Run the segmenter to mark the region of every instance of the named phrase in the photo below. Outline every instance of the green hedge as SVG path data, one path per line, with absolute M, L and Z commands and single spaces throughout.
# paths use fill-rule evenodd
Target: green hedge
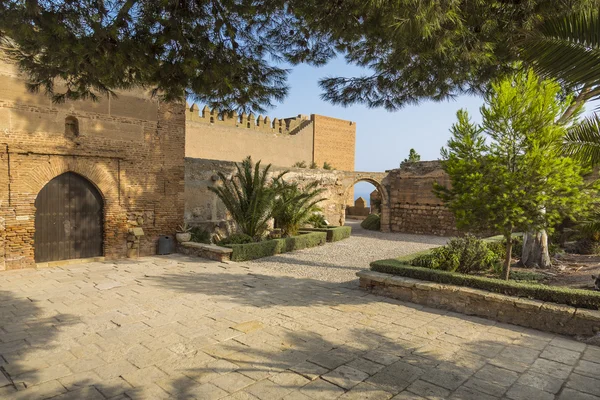
M 303 228 L 302 231 L 311 232 L 326 232 L 327 236 L 327 242 L 334 242 L 342 240 L 351 237 L 351 230 L 352 230 L 350 226 L 332 226 L 325 228 Z
M 576 307 L 591 309 L 600 309 L 600 292 L 588 290 L 567 288 L 511 281 L 457 273 L 407 265 L 405 261 L 394 259 L 376 261 L 371 263 L 371 270 L 379 272 L 446 284 L 450 284 L 469 287 L 512 296 L 523 297 L 544 301 L 570 305 Z
M 233 251 L 231 256 L 231 260 L 236 261 L 243 261 L 261 258 L 278 254 L 326 244 L 327 232 L 310 232 L 287 238 L 276 239 L 244 244 L 236 244 L 228 245 Z
M 365 229 L 370 230 L 379 231 L 380 229 L 380 222 L 381 224 L 380 216 L 377 214 L 370 214 L 360 223 L 361 227 Z

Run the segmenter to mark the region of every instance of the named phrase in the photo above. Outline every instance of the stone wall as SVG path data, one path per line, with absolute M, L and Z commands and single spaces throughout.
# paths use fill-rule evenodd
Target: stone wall
M 371 271 L 362 271 L 357 273 L 360 279 L 360 287 L 376 294 L 423 305 L 486 318 L 498 321 L 565 335 L 588 337 L 592 337 L 600 332 L 600 311 L 577 308 L 565 305 L 499 294 L 467 287 L 445 284 L 441 284 Z
M 227 177 L 233 174 L 235 167 L 235 163 L 226 161 L 186 158 L 185 163 L 185 221 L 195 226 L 200 226 L 207 231 L 213 231 L 217 228 L 224 231 L 230 230 L 234 227 L 222 202 L 208 188 L 218 184 L 217 173 L 222 171 Z M 320 205 L 326 218 L 331 225 L 343 225 L 345 221 L 345 210 L 348 196 L 357 180 L 367 179 L 376 184 L 385 178 L 385 173 L 371 173 L 331 170 L 273 167 L 273 173 L 277 173 L 285 170 L 289 171 L 284 179 L 302 184 L 318 179 L 321 187 L 326 188 L 322 196 L 326 199 Z M 387 200 L 387 193 L 383 196 Z
M 429 234 L 446 236 L 457 235 L 458 231 L 452 214 L 432 192 L 434 181 L 444 185 L 450 185 L 449 177 L 441 168 L 440 161 L 425 161 L 410 165 L 404 165 L 402 168 L 391 170 L 386 181 L 390 195 L 390 231 L 419 234 Z
M 121 92 L 118 97 L 95 102 L 85 101 L 54 104 L 45 95 L 28 93 L 24 80 L 11 65 L 0 63 L 0 177 L 0 229 L 0 258 L 0 269 L 34 266 L 34 245 L 35 199 L 42 188 L 54 177 L 70 171 L 81 175 L 92 183 L 102 195 L 104 203 L 104 257 L 117 258 L 127 256 L 129 229 L 138 226 L 144 229 L 145 235 L 139 243 L 141 255 L 154 254 L 158 235 L 173 233 L 183 218 L 185 122 L 185 108 L 183 104 L 167 104 L 151 98 L 142 91 Z M 71 135 L 66 126 L 67 117 L 76 119 L 79 126 L 78 135 Z

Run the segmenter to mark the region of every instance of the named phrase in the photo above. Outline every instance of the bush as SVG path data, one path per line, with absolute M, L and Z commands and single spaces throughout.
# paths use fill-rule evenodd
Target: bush
M 243 261 L 256 259 L 296 250 L 318 246 L 326 243 L 326 232 L 311 232 L 295 236 L 286 238 L 269 240 L 244 244 L 231 244 L 227 246 L 233 249 L 231 257 L 231 261 Z
M 219 245 L 224 246 L 232 245 L 237 244 L 241 244 L 252 243 L 253 241 L 252 237 L 248 235 L 241 233 L 236 233 L 238 234 L 233 234 L 226 238 L 225 238 L 218 242 Z
M 370 230 L 379 231 L 380 229 L 380 216 L 377 214 L 371 214 L 365 218 L 361 223 L 361 227 L 365 229 Z
M 506 253 L 506 239 L 496 240 L 485 241 L 488 247 L 496 256 L 498 260 L 504 260 Z M 512 257 L 521 257 L 523 249 L 523 236 L 513 236 L 512 240 L 513 246 L 511 251 Z
M 313 213 L 307 220 L 306 222 L 312 226 L 314 228 L 326 228 L 327 226 L 327 222 L 322 214 L 318 213 Z
M 461 238 L 454 238 L 445 246 L 434 248 L 431 253 L 414 258 L 410 263 L 412 265 L 435 269 L 439 269 L 449 271 L 456 271 L 464 273 L 487 270 L 491 269 L 498 258 L 494 251 L 490 250 L 484 241 L 472 235 L 467 235 Z
M 190 231 L 192 235 L 191 237 L 191 241 L 193 242 L 209 244 L 211 243 L 211 234 L 208 232 L 199 227 L 193 227 Z
M 332 226 L 333 227 L 319 228 L 307 228 L 302 231 L 313 232 L 317 231 L 320 232 L 325 232 L 327 235 L 327 242 L 334 242 L 342 240 L 347 238 L 351 236 L 351 227 L 347 226 L 342 226 L 338 227 Z
M 575 307 L 594 309 L 600 309 L 600 292 L 588 290 L 566 288 L 549 286 L 536 283 L 530 283 L 507 281 L 501 279 L 481 277 L 454 272 L 411 266 L 399 260 L 390 259 L 371 262 L 371 270 L 378 272 L 396 275 L 445 284 L 450 284 L 475 288 L 512 296 L 523 297 L 569 305 Z
M 600 243 L 589 238 L 582 238 L 575 243 L 575 252 L 578 254 L 587 255 L 600 254 Z

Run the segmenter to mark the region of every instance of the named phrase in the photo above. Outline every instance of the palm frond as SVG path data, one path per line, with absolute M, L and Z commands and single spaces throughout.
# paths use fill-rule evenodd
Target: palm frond
M 597 114 L 592 117 L 589 117 L 580 123 L 570 128 L 564 138 L 563 147 L 564 153 L 569 156 L 593 165 L 600 163 L 600 118 Z
M 526 35 L 521 44 L 522 50 L 522 57 L 538 73 L 543 76 L 555 78 L 574 86 L 583 85 L 587 87 L 594 87 L 600 85 L 600 15 L 597 11 L 592 10 L 583 13 L 569 15 L 560 19 L 550 20 L 544 22 L 534 31 Z

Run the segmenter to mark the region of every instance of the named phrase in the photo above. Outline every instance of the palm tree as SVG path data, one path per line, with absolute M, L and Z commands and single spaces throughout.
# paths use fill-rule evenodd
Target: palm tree
M 554 78 L 561 82 L 565 87 L 579 91 L 572 104 L 557 123 L 564 123 L 588 101 L 600 98 L 600 12 L 591 9 L 580 14 L 573 14 L 558 20 L 549 20 L 541 24 L 538 30 L 527 35 L 522 43 L 522 57 L 529 64 L 542 76 Z M 570 127 L 568 132 L 564 139 L 564 149 L 566 154 L 587 162 L 594 164 L 600 163 L 600 120 L 597 115 L 586 119 L 581 123 Z
M 268 227 L 268 221 L 273 217 L 273 208 L 277 195 L 276 185 L 288 171 L 281 172 L 270 181 L 269 176 L 270 164 L 261 169 L 260 160 L 254 165 L 249 156 L 239 164 L 235 163 L 237 171 L 231 178 L 227 178 L 222 172 L 218 172 L 222 185 L 208 188 L 215 193 L 224 204 L 239 228 L 241 232 L 257 240 L 263 236 Z
M 319 182 L 314 181 L 302 188 L 296 183 L 291 183 L 280 181 L 277 184 L 278 197 L 275 202 L 274 209 L 275 226 L 282 229 L 284 235 L 289 236 L 293 236 L 297 234 L 301 225 L 307 222 L 315 212 L 321 211 L 317 204 L 325 199 L 319 197 L 324 192 L 325 188 L 318 188 Z

